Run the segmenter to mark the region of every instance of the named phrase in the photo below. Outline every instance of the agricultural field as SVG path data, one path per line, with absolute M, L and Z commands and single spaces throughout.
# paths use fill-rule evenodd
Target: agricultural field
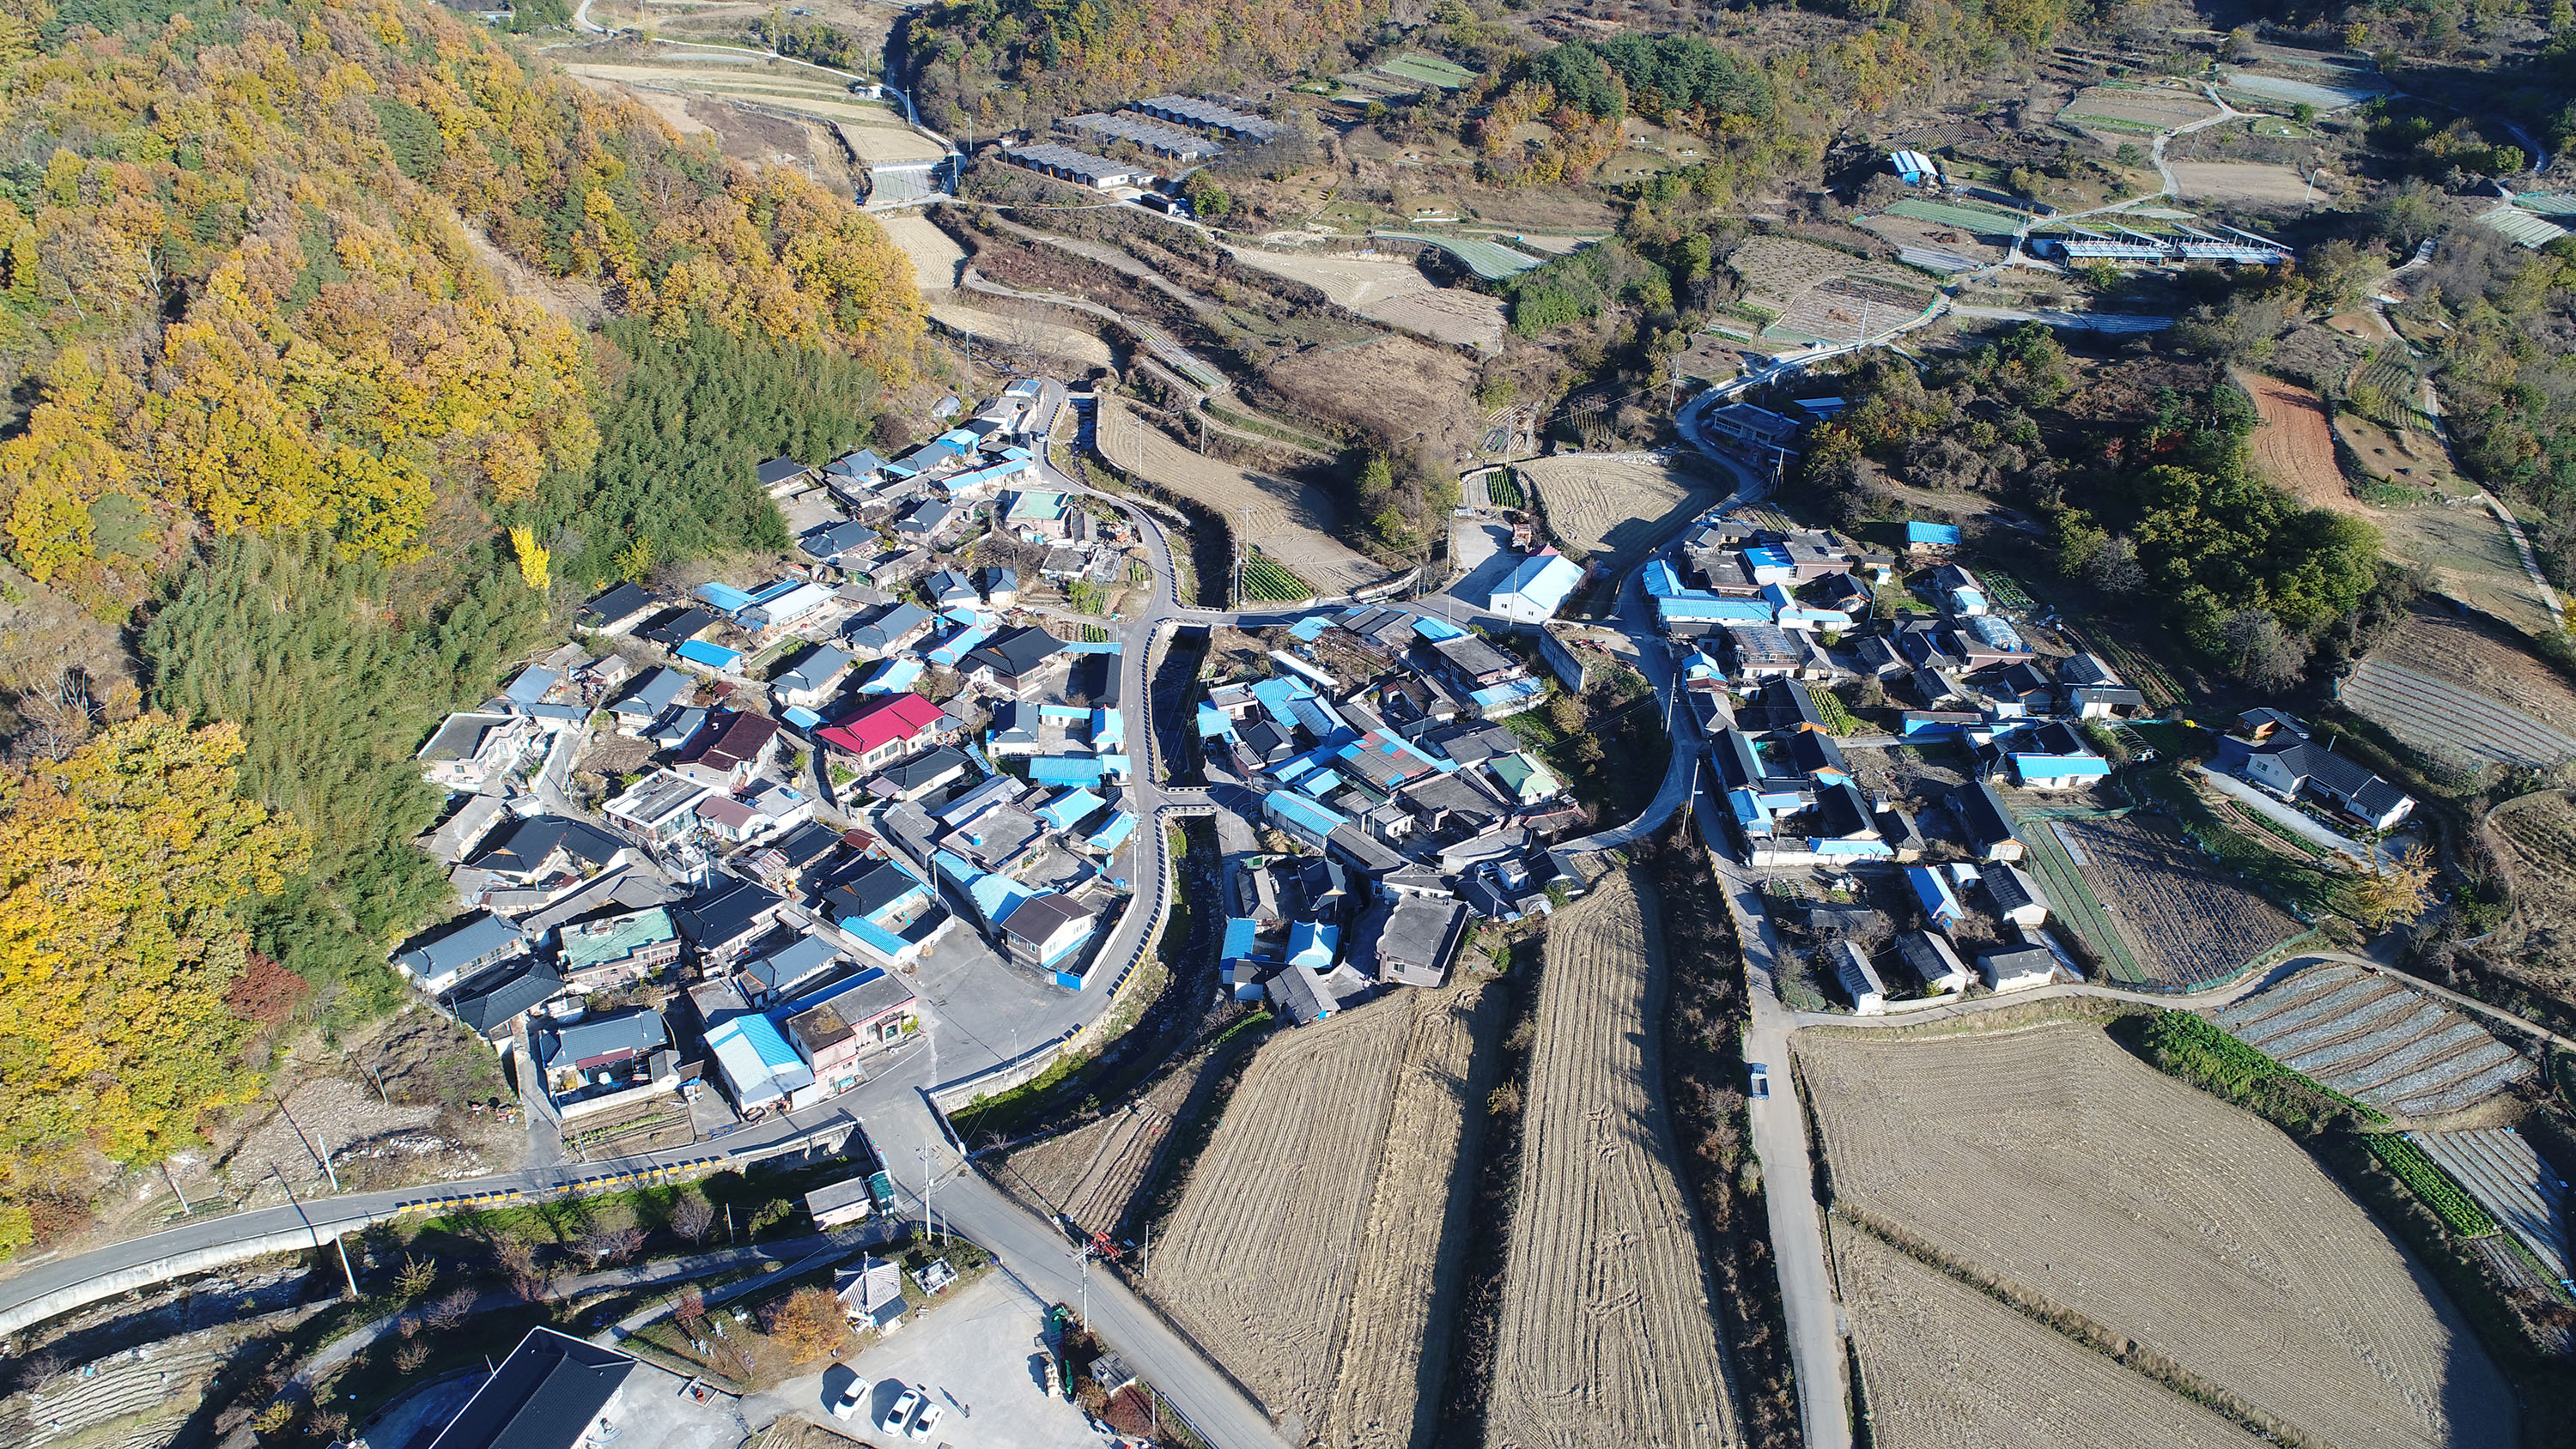
M 2307 1443 L 2506 1447 L 2517 1440 L 2512 1393 L 2453 1308 L 2368 1214 L 2277 1128 L 2148 1067 L 2090 1023 L 2056 1022 L 2014 1031 L 1905 1040 L 1826 1030 L 1802 1033 L 1796 1050 L 1829 1162 L 1837 1212 L 1899 1233 L 2020 1301 L 2079 1316 L 2232 1400 L 2242 1415 Z
M 2395 429 L 2354 412 L 2338 413 L 2331 430 L 2351 451 L 2361 466 L 2388 493 L 2387 501 L 2403 503 L 2437 493 L 2445 497 L 2476 492 L 2475 485 L 2463 481 L 2453 468 L 2447 453 L 2435 438 L 2411 428 Z
M 1099 406 L 1097 434 L 1100 452 L 1113 464 L 1143 480 L 1218 511 L 1299 578 L 1334 595 L 1347 594 L 1385 577 L 1385 571 L 1330 535 L 1338 510 L 1322 489 L 1264 473 L 1250 472 L 1196 453 L 1145 422 L 1124 399 L 1104 395 Z
M 1371 339 L 1313 347 L 1281 357 L 1266 369 L 1266 380 L 1302 412 L 1315 418 L 1341 421 L 1388 438 L 1407 438 L 1420 433 L 1431 448 L 1473 447 L 1482 411 L 1472 402 L 1473 366 L 1459 351 L 1400 335 L 1381 335 Z
M 2493 810 L 2481 828 L 2485 839 L 2503 863 L 2509 882 L 2524 954 L 2536 960 L 2565 963 L 2576 959 L 2576 939 L 2569 932 L 2576 924 L 2576 802 L 2564 791 L 2547 791 L 2527 796 Z
M 2229 978 L 2261 954 L 2305 929 L 2298 921 L 2209 860 L 2163 818 L 2133 813 L 2122 817 L 2060 820 L 2050 823 L 2143 974 L 2141 984 L 2168 989 L 2193 989 Z
M 2170 161 L 2175 180 L 2176 194 L 2184 199 L 2288 207 L 2295 207 L 2312 198 L 2329 199 L 2334 195 L 2330 177 L 2320 178 L 2312 189 L 2307 178 L 2294 167 L 2267 163 Z
M 2340 963 L 2322 963 L 2284 978 L 2212 1015 L 2216 1025 L 2286 1066 L 2336 1091 L 2387 1112 L 2422 1117 L 2463 1111 L 2536 1074 L 2537 1068 L 2470 1018 L 2390 977 Z
M 1005 1161 L 1014 1188 L 1070 1219 L 1086 1234 L 1116 1231 L 1173 1123 L 1169 1107 L 1178 1105 L 1195 1077 L 1176 1071 L 1161 1086 L 1177 1085 L 1170 1101 L 1134 1102 L 1097 1121 L 1012 1152 Z
M 2570 1235 L 2567 1188 L 2521 1134 L 2508 1127 L 2412 1134 L 2412 1141 L 2530 1251 L 2553 1279 L 2570 1277 Z
M 1550 532 L 1572 555 L 1583 561 L 1600 560 L 1621 571 L 1685 520 L 1716 502 L 1723 494 L 1702 477 L 1648 456 L 1576 454 L 1534 459 L 1517 466 L 1521 481 L 1536 492 Z
M 1288 1440 L 1347 1446 L 1406 1445 L 1433 1411 L 1446 1367 L 1448 1306 L 1462 1264 L 1466 1173 L 1459 1169 L 1471 1111 L 1482 1109 L 1479 1046 L 1490 1043 L 1500 1010 L 1474 985 L 1390 996 L 1273 1040 L 1258 1050 L 1155 1249 L 1146 1290 L 1280 1418 Z
M 2026 852 L 2025 868 L 2038 879 L 2052 907 L 2051 926 L 2076 937 L 2113 985 L 2134 986 L 2146 985 L 2154 979 L 2133 954 L 2128 938 L 2095 895 L 2093 886 L 2079 868 L 2060 831 L 2067 820 L 2023 821 Z
M 951 236 L 917 212 L 905 212 L 879 217 L 879 225 L 913 263 L 917 286 L 927 299 L 933 293 L 950 291 L 957 285 L 959 273 L 966 260 L 964 250 Z
M 1370 252 L 1351 253 L 1287 252 L 1232 246 L 1227 254 L 1246 267 L 1316 287 L 1334 304 L 1356 312 L 1397 297 L 1439 289 L 1410 258 Z
M 2097 1449 L 2257 1449 L 2266 1442 L 2204 1407 L 1896 1249 L 1865 1230 L 1837 1222 L 1832 1233 L 1833 1264 L 1841 1300 L 1849 1316 L 1871 1443 L 1879 1449 L 2056 1449 L 2075 1444 Z
M 1315 596 L 1315 591 L 1284 566 L 1263 556 L 1256 547 L 1241 565 L 1241 591 L 1244 602 L 1300 602 Z
M 1728 255 L 1725 265 L 1745 281 L 1743 304 L 1766 319 L 1765 330 L 1805 337 L 1854 337 L 1865 319 L 1873 334 L 1914 315 L 1935 298 L 1929 278 L 1905 268 L 1850 254 L 1794 237 L 1762 235 L 1749 238 Z
M 2419 608 L 2387 643 L 2372 652 L 2344 687 L 2344 703 L 2419 748 L 2447 744 L 2476 758 L 2548 764 L 2576 756 L 2576 688 L 2505 633 L 2479 621 Z
M 1505 306 L 1500 299 L 1458 289 L 1438 289 L 1402 295 L 1363 309 L 1361 315 L 1404 331 L 1415 333 L 1452 346 L 1471 347 L 1484 354 L 1500 351 L 1505 324 Z
M 1011 315 L 1001 311 L 964 306 L 952 301 L 932 301 L 926 310 L 933 321 L 972 336 L 980 361 L 986 344 L 1005 349 L 1042 353 L 1083 365 L 1102 368 L 1114 367 L 1115 355 L 1109 344 L 1096 334 L 1054 322 L 1037 315 Z M 1001 298 L 990 299 L 995 307 L 1035 306 Z
M 1468 235 L 1437 235 L 1392 231 L 1371 233 L 1391 240 L 1415 242 L 1449 254 L 1479 277 L 1489 281 L 1500 281 L 1541 265 L 1544 259 L 1496 242 Z
M 1487 1443 L 1516 1449 L 1599 1444 L 1655 1445 L 1663 1449 L 1739 1442 L 1727 1369 L 1707 1304 L 1707 1279 L 1688 1202 L 1674 1170 L 1668 1122 L 1658 1094 L 1655 958 L 1661 948 L 1657 906 L 1641 877 L 1631 869 L 1603 877 L 1581 903 L 1559 913 L 1548 935 L 1527 1096 L 1520 1180 L 1508 1248 L 1497 1358 L 1487 1404 Z
M 2329 413 L 2324 403 L 2310 390 L 2270 376 L 2237 373 L 2233 378 L 2253 399 L 2261 420 L 2251 440 L 2255 459 L 2265 477 L 2312 507 L 2357 511 L 2337 462 Z
M 2097 85 L 2082 89 L 2059 113 L 2057 120 L 2072 125 L 2124 135 L 2151 135 L 2160 130 L 2169 130 L 2217 115 L 2216 109 L 2199 93 L 2174 88 Z

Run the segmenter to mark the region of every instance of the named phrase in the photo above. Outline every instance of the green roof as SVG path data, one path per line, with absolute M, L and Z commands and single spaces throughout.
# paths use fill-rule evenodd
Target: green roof
M 1533 778 L 1541 779 L 1543 788 L 1560 788 L 1561 784 L 1545 766 L 1532 758 L 1525 752 L 1515 752 L 1489 760 L 1489 766 L 1506 788 L 1517 794 L 1524 792 Z
M 616 921 L 614 930 L 595 933 L 579 927 L 566 927 L 562 933 L 563 959 L 568 970 L 577 971 L 619 960 L 645 948 L 676 939 L 677 931 L 666 908 L 654 907 Z

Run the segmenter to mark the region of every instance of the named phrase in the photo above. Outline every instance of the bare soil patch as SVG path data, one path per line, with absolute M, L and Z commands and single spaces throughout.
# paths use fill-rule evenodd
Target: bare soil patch
M 1248 267 L 1316 287 L 1335 304 L 1354 311 L 1414 293 L 1440 290 L 1412 259 L 1372 253 L 1282 253 L 1250 248 L 1229 249 L 1234 260 Z
M 1299 408 L 1315 416 L 1347 423 L 1385 440 L 1410 439 L 1419 432 L 1431 448 L 1460 452 L 1473 445 L 1479 416 L 1470 396 L 1472 365 L 1455 352 L 1410 338 L 1390 335 L 1369 342 L 1314 347 L 1282 358 L 1267 369 L 1266 381 Z
M 926 296 L 956 288 L 960 270 L 967 258 L 962 247 L 946 232 L 917 212 L 899 212 L 878 218 L 888 237 L 913 261 L 918 289 Z
M 2505 867 L 2522 936 L 2520 944 L 2526 959 L 2558 963 L 2562 970 L 2576 959 L 2576 803 L 2565 792 L 2549 790 L 2497 808 L 2481 826 L 2483 837 Z
M 2017 1031 L 1914 1040 L 1865 1040 L 1840 1032 L 1802 1033 L 1797 1051 L 1830 1163 L 1837 1211 L 1890 1226 L 2023 1302 L 2047 1303 L 2105 1328 L 2312 1443 L 2507 1446 L 2516 1441 L 2510 1389 L 2426 1274 L 2345 1192 L 2277 1129 L 2145 1066 L 2093 1025 L 2057 1022 Z
M 2058 118 L 2078 126 L 2091 119 L 2104 119 L 2157 129 L 2173 129 L 2218 114 L 2203 96 L 2179 90 L 2104 86 L 2090 86 L 2077 93 L 2061 111 Z
M 934 302 L 926 309 L 933 321 L 968 332 L 980 350 L 985 345 L 1052 355 L 1087 367 L 1106 368 L 1115 366 L 1114 349 L 1098 335 L 1042 318 L 1033 305 L 995 297 L 992 309 L 968 307 L 946 301 Z M 1029 315 L 1011 315 L 999 308 L 1028 307 Z
M 2330 187 L 2321 181 L 2314 191 L 2295 167 L 2263 163 L 2174 161 L 2168 164 L 2174 175 L 2177 195 L 2186 199 L 2226 201 L 2294 206 L 2314 196 L 2332 195 Z
M 1632 869 L 1604 877 L 1580 904 L 1559 914 L 1549 932 L 1529 1076 L 1520 1183 L 1511 1230 L 1496 1364 L 1488 1406 L 1487 1444 L 1514 1449 L 1604 1444 L 1721 1445 L 1740 1443 L 1730 1376 L 1709 1306 L 1709 1282 L 1690 1208 L 1674 1168 L 1670 1127 L 1660 1095 L 1660 1034 L 1652 1028 L 1662 1000 L 1661 927 L 1651 889 Z
M 2099 1449 L 2251 1449 L 2266 1442 L 2211 1411 L 1932 1268 L 1857 1227 L 1836 1224 L 1832 1237 L 1837 1288 L 1851 1323 L 1871 1443 L 1881 1449 L 1945 1449 L 1969 1443 L 1991 1449 L 2050 1449 L 2079 1444 Z
M 2251 440 L 2256 459 L 2266 476 L 2311 506 L 2350 512 L 2364 512 L 2352 496 L 2336 460 L 2333 432 L 2325 404 L 2312 391 L 2275 378 L 2256 374 L 2237 374 L 2236 380 L 2254 400 L 2261 422 Z
M 1501 299 L 1455 288 L 1402 294 L 1362 309 L 1365 317 L 1454 346 L 1471 347 L 1487 354 L 1501 349 L 1506 313 Z
M 2423 489 L 2437 489 L 2447 493 L 2474 491 L 2474 485 L 2463 483 L 2439 442 L 2411 429 L 2394 431 L 2352 413 L 2341 413 L 2334 419 L 2334 431 L 2341 436 L 2367 471 L 2390 482 Z
M 1217 510 L 1250 541 L 1326 595 L 1344 595 L 1384 578 L 1388 572 L 1331 536 L 1339 510 L 1322 488 L 1263 472 L 1248 471 L 1192 451 L 1148 423 L 1127 400 L 1104 395 L 1099 406 L 1097 433 L 1099 450 L 1113 464 L 1139 478 Z
M 1621 569 L 1695 513 L 1716 501 L 1721 492 L 1700 476 L 1654 458 L 1629 455 L 1563 455 L 1519 464 L 1519 474 L 1537 489 L 1548 527 L 1563 546 L 1584 558 L 1600 558 L 1615 570 Z
M 2132 814 L 2116 818 L 2072 819 L 2052 823 L 2103 907 L 2129 941 L 2139 963 L 2158 986 L 2189 987 L 2229 977 L 2259 954 L 2305 929 L 2296 919 L 2214 864 L 2161 817 Z

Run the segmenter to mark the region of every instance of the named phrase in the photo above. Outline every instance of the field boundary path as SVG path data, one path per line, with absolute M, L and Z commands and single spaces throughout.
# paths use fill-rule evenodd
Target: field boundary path
M 1138 338 L 1153 357 L 1190 380 L 1205 397 L 1232 393 L 1232 383 L 1217 369 L 1195 356 L 1157 325 L 1133 318 L 1097 303 L 1066 294 L 1020 290 L 985 278 L 970 262 L 962 271 L 959 290 L 1065 307 L 1115 323 Z

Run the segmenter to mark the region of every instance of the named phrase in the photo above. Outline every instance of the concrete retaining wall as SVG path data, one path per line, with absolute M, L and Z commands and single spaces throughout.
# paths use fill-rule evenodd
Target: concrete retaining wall
M 76 1309 L 125 1292 L 273 1254 L 309 1250 L 327 1245 L 335 1235 L 396 1218 L 398 1210 L 316 1222 L 310 1230 L 305 1227 L 182 1252 L 99 1275 L 0 1311 L 0 1336 L 9 1335 Z

